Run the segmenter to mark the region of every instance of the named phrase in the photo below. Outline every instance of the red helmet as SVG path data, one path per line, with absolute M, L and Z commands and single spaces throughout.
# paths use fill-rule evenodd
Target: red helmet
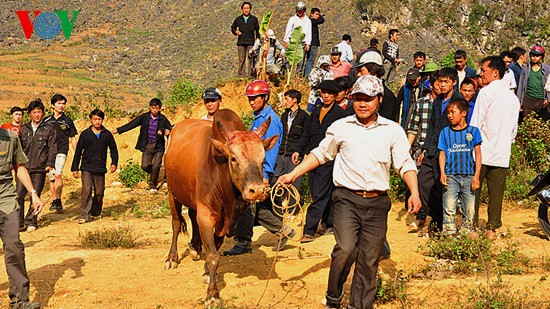
M 252 97 L 250 96 L 266 95 L 270 95 L 270 88 L 268 84 L 265 81 L 261 80 L 255 80 L 248 85 L 246 89 L 245 96 Z
M 542 46 L 538 45 L 536 45 L 530 49 L 530 54 L 539 55 L 543 55 L 545 54 L 545 50 Z

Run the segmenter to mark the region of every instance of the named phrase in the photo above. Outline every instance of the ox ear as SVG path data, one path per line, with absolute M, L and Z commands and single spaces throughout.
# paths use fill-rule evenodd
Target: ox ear
M 224 143 L 214 139 L 210 139 L 213 147 L 214 155 L 223 156 L 225 155 L 225 145 Z
M 278 140 L 279 136 L 279 134 L 276 134 L 276 135 L 269 137 L 262 141 L 265 151 L 267 151 L 273 148 L 276 144 Z
M 261 139 L 267 131 L 270 125 L 271 121 L 271 115 L 268 119 L 257 128 L 254 131 Z
M 227 129 L 220 121 L 216 121 L 216 125 L 219 132 L 223 138 L 227 141 L 228 141 L 232 140 L 235 136 L 234 132 L 227 130 Z

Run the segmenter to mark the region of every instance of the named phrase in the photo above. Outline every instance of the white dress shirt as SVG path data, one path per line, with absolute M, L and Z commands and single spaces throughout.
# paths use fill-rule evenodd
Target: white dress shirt
M 515 76 L 512 70 L 508 69 L 507 69 L 502 79 L 505 83 L 509 85 L 509 89 L 516 89 L 517 87 Z
M 342 52 L 341 56 L 341 60 L 350 63 L 354 62 L 353 61 L 353 51 L 351 47 L 347 42 L 348 41 L 343 41 L 339 43 L 335 46 Z
M 511 154 L 511 145 L 515 139 L 517 131 L 517 123 L 520 107 L 519 99 L 516 96 L 510 89 L 507 82 L 500 80 L 494 80 L 488 85 L 482 88 L 479 93 L 477 98 L 470 123 L 470 125 L 478 127 L 481 133 L 483 143 L 481 144 L 482 164 L 489 166 L 501 167 L 508 168 Z
M 375 123 L 368 127 L 359 122 L 355 114 L 336 121 L 328 128 L 326 135 L 317 148 L 311 151 L 321 164 L 334 159 L 333 180 L 335 186 L 355 190 L 371 191 L 376 190 L 384 191 L 389 189 L 391 158 L 393 157 L 394 168 L 402 177 L 406 171 L 416 171 L 416 165 L 409 153 L 410 146 L 403 128 L 398 124 L 379 115 Z
M 290 38 L 294 29 L 299 26 L 302 26 L 302 32 L 305 36 L 302 42 L 308 45 L 311 45 L 312 33 L 312 27 L 311 20 L 305 15 L 301 18 L 296 15 L 294 15 L 288 19 L 283 42 L 290 42 Z

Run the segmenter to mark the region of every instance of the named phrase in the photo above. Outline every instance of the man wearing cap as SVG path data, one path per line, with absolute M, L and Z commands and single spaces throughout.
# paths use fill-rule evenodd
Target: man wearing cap
M 522 70 L 518 87 L 517 95 L 520 101 L 524 117 L 533 112 L 539 114 L 543 119 L 547 120 L 550 118 L 547 111 L 548 103 L 550 98 L 549 93 L 544 91 L 544 86 L 546 85 L 550 71 L 550 66 L 544 63 L 545 49 L 539 45 L 535 45 L 529 52 L 530 61 Z
M 331 61 L 329 55 L 321 55 L 318 59 L 315 68 L 311 72 L 308 77 L 308 84 L 311 89 L 309 94 L 307 111 L 310 112 L 318 105 L 322 103 L 320 93 L 317 87 L 319 84 L 325 80 L 333 80 L 334 78 L 333 72 L 329 70 L 329 66 Z
M 406 77 L 406 83 L 400 89 L 397 96 L 397 101 L 399 106 L 401 106 L 401 113 L 400 124 L 404 129 L 408 118 L 408 113 L 411 105 L 414 104 L 421 95 L 420 90 L 420 74 L 419 70 L 415 67 L 408 69 Z
M 295 28 L 301 26 L 301 30 L 304 35 L 304 38 L 302 42 L 302 46 L 304 50 L 304 54 L 309 52 L 312 39 L 312 24 L 310 19 L 305 15 L 306 5 L 304 2 L 298 2 L 295 9 L 296 14 L 290 17 L 288 21 L 285 30 L 284 40 L 286 49 L 289 45 L 291 36 Z M 302 71 L 304 67 L 305 59 L 307 57 L 303 57 L 302 61 L 300 63 L 297 68 L 298 71 Z
M 331 62 L 329 66 L 329 70 L 334 73 L 333 74 L 334 78 L 339 78 L 337 77 L 348 75 L 352 65 L 348 62 L 341 61 L 341 57 L 342 53 L 338 46 L 334 46 L 331 51 L 330 58 L 331 56 Z
M 268 103 L 270 96 L 270 87 L 264 80 L 255 80 L 248 85 L 245 94 L 253 111 L 254 116 L 254 120 L 251 127 L 251 131 L 255 130 L 262 124 L 270 118 L 270 125 L 262 138 L 265 139 L 277 135 L 279 136 L 274 147 L 265 152 L 265 156 L 263 164 L 263 171 L 264 183 L 267 187 L 270 183 L 274 184 L 275 180 L 274 176 L 276 160 L 281 142 L 281 137 L 283 133 L 283 126 L 281 120 Z M 227 256 L 240 255 L 252 252 L 252 242 L 254 221 L 257 219 L 260 224 L 269 231 L 274 234 L 284 233 L 280 243 L 271 249 L 274 251 L 282 250 L 289 238 L 295 237 L 296 231 L 287 225 L 283 225 L 280 219 L 271 212 L 271 206 L 269 198 L 264 201 L 259 203 L 251 203 L 250 206 L 245 208 L 238 221 L 235 231 L 236 246 L 222 253 Z
M 357 71 L 357 76 L 362 76 L 373 75 L 380 78 L 384 75 L 384 68 L 382 64 L 382 57 L 379 52 L 373 51 L 366 51 L 360 58 L 358 63 L 352 67 Z M 399 114 L 399 108 L 395 94 L 384 84 L 383 96 L 378 113 L 383 117 L 397 122 Z
M 267 74 L 271 77 L 273 77 L 280 73 L 280 68 L 276 65 L 277 51 L 278 49 L 280 57 L 284 57 L 285 49 L 281 43 L 276 39 L 275 32 L 271 29 L 267 29 L 267 39 L 261 44 L 259 39 L 255 43 L 253 48 L 254 52 L 258 52 L 263 59 L 265 59 L 265 69 Z M 261 68 L 263 61 L 259 61 L 257 64 L 257 72 L 264 68 Z
M 257 18 L 251 14 L 252 4 L 246 1 L 241 4 L 242 14 L 235 19 L 231 27 L 231 32 L 238 37 L 237 43 L 238 51 L 238 59 L 239 63 L 238 68 L 238 76 L 242 78 L 248 76 L 252 76 L 252 71 L 253 67 L 252 58 L 250 52 L 254 44 L 255 40 L 260 38 L 259 29 L 259 23 Z M 248 56 L 248 70 L 245 70 L 245 63 Z
M 335 103 L 337 95 L 342 89 L 336 81 L 332 80 L 326 80 L 317 86 L 321 93 L 323 104 L 316 107 L 311 113 L 309 119 L 304 128 L 296 149 L 292 156 L 292 160 L 294 164 L 298 164 L 299 158 L 302 157 L 318 146 L 320 141 L 324 138 L 328 127 L 337 120 L 345 116 L 345 111 Z M 333 161 L 312 170 L 309 174 L 309 182 L 312 202 L 308 208 L 301 243 L 307 243 L 313 241 L 320 221 L 323 217 L 325 225 L 324 228 L 331 230 L 333 225 L 332 212 L 332 202 L 331 195 L 333 190 L 332 175 Z
M 207 110 L 207 114 L 200 119 L 204 120 L 213 121 L 214 114 L 218 111 L 222 102 L 222 95 L 220 91 L 215 87 L 209 87 L 204 91 L 202 95 L 202 99 Z
M 421 208 L 416 177 L 416 166 L 409 153 L 410 148 L 403 130 L 400 126 L 392 121 L 378 115 L 377 110 L 383 94 L 383 85 L 381 80 L 374 76 L 361 76 L 355 84 L 352 91 L 355 114 L 336 121 L 329 127 L 323 140 L 291 173 L 281 176 L 278 181 L 282 185 L 290 184 L 295 178 L 326 163 L 334 160 L 333 181 L 336 188 L 332 196 L 334 200 L 334 231 L 336 242 L 331 257 L 328 285 L 326 296 L 327 308 L 339 308 L 343 297 L 343 286 L 353 263 L 356 263 L 351 288 L 349 304 L 351 308 L 372 308 L 376 293 L 376 277 L 380 255 L 387 230 L 387 216 L 392 204 L 388 195 L 390 175 L 389 171 L 392 157 L 395 169 L 401 176 L 411 191 L 408 207 L 409 212 L 415 213 Z
M 350 44 L 352 40 L 350 35 L 345 33 L 342 37 L 342 41 L 335 46 L 342 52 L 341 59 L 341 60 L 345 62 L 352 63 L 353 61 L 353 52 L 352 48 Z

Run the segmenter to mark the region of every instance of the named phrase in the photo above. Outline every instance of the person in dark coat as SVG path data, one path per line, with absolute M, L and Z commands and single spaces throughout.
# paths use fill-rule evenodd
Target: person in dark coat
M 243 14 L 237 17 L 234 21 L 231 27 L 231 32 L 238 37 L 237 41 L 238 53 L 238 58 L 239 62 L 238 67 L 238 77 L 245 78 L 243 77 L 253 76 L 253 71 L 254 65 L 251 52 L 254 45 L 255 40 L 260 38 L 259 29 L 259 23 L 257 18 L 251 14 L 252 4 L 246 1 L 242 3 L 241 8 Z M 245 70 L 245 62 L 248 57 L 248 70 Z
M 116 143 L 111 132 L 105 129 L 102 124 L 105 116 L 104 112 L 98 109 L 94 109 L 90 114 L 91 126 L 82 132 L 78 140 L 71 168 L 74 178 L 77 178 L 79 171 L 81 171 L 82 187 L 81 212 L 80 217 L 77 222 L 80 224 L 90 222 L 93 217 L 100 216 L 102 209 L 105 184 L 105 180 L 107 156 L 107 151 L 109 148 L 111 159 L 111 164 L 109 170 L 112 174 L 116 171 L 118 163 L 118 152 Z M 92 199 L 92 187 L 95 192 Z
M 165 150 L 165 136 L 169 136 L 172 127 L 171 122 L 160 112 L 162 105 L 161 99 L 155 98 L 149 102 L 150 111 L 139 116 L 127 124 L 111 131 L 112 134 L 121 134 L 140 126 L 140 131 L 136 146 L 135 148 L 143 153 L 142 157 L 141 168 L 150 175 L 149 188 L 151 193 L 156 193 L 158 180 L 163 157 Z

